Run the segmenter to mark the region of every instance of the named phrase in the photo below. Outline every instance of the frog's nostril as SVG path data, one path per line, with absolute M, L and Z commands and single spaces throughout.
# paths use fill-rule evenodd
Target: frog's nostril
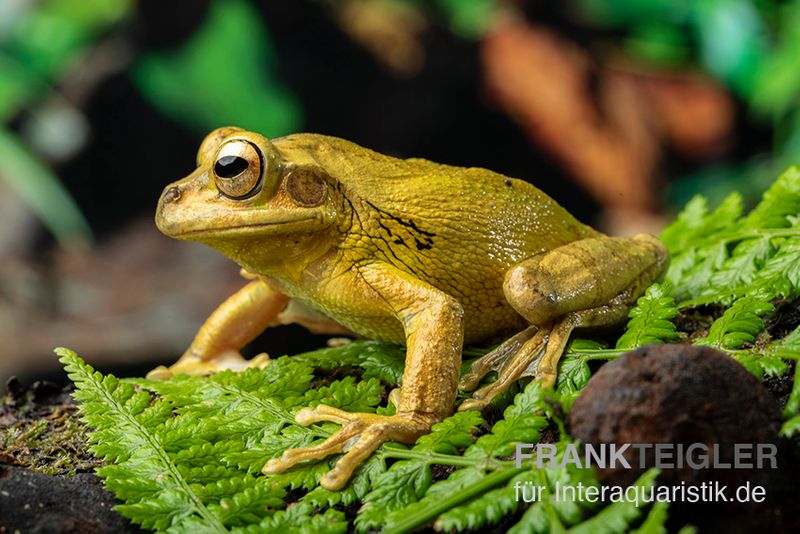
M 166 203 L 171 203 L 175 202 L 179 200 L 181 196 L 181 191 L 179 187 L 173 186 L 166 191 L 163 196 L 163 201 Z

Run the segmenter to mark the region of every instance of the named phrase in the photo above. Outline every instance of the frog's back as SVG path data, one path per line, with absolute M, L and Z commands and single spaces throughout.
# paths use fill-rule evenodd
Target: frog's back
M 495 325 L 479 326 L 484 323 L 515 323 L 519 317 L 505 302 L 502 291 L 503 277 L 510 266 L 524 259 L 573 241 L 597 235 L 593 229 L 579 222 L 553 200 L 531 184 L 484 169 L 449 166 L 420 159 L 399 159 L 383 155 L 341 139 L 311 134 L 298 134 L 274 141 L 281 151 L 293 152 L 293 162 L 303 157 L 339 179 L 358 214 L 357 222 L 351 230 L 354 242 L 363 243 L 366 233 L 378 256 L 458 298 L 465 309 L 468 338 L 481 338 L 485 328 L 494 329 Z M 487 308 L 495 309 L 495 321 L 485 321 Z M 474 336 L 470 335 L 469 323 L 473 323 Z

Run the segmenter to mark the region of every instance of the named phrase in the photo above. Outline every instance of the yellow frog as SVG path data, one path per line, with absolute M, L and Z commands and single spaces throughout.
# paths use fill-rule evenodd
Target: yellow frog
M 323 488 L 338 489 L 345 485 L 356 467 L 386 440 L 412 443 L 453 411 L 457 388 L 472 392 L 490 371 L 498 371 L 498 379 L 476 391 L 458 409 L 480 409 L 521 376 L 534 376 L 546 386 L 555 382 L 557 363 L 573 328 L 612 325 L 623 320 L 639 295 L 664 272 L 668 257 L 665 247 L 649 234 L 628 238 L 608 237 L 581 223 L 535 186 L 483 169 L 448 166 L 421 159 L 401 159 L 385 156 L 339 138 L 301 133 L 271 140 L 252 132 L 226 126 L 209 134 L 199 148 L 196 171 L 164 189 L 156 214 L 157 227 L 168 236 L 205 243 L 238 263 L 250 282 L 221 305 L 203 325 L 186 353 L 171 368 L 159 367 L 148 376 L 162 378 L 179 373 L 197 374 L 268 363 L 266 356 L 245 362 L 238 351 L 271 324 L 294 321 L 319 331 L 336 332 L 349 331 L 365 337 L 406 345 L 407 354 L 401 387 L 390 395 L 397 414 L 350 413 L 324 405 L 300 410 L 295 416 L 300 425 L 331 420 L 344 426 L 321 445 L 287 451 L 264 465 L 265 474 L 283 472 L 298 463 L 347 451 L 321 480 Z M 458 382 L 462 347 L 513 334 L 507 341 L 479 360 Z

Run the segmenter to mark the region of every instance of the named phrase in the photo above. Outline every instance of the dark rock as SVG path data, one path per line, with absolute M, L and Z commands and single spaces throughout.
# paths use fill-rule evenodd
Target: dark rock
M 123 533 L 140 532 L 140 529 L 115 512 L 112 507 L 119 502 L 104 488 L 98 476 L 87 473 L 80 473 L 72 477 L 44 475 L 21 467 L 0 465 L 0 532 L 51 533 Z
M 725 353 L 708 347 L 683 345 L 649 345 L 629 353 L 602 367 L 591 379 L 571 409 L 568 420 L 572 435 L 583 443 L 650 444 L 667 443 L 686 446 L 696 443 L 704 444 L 710 452 L 716 444 L 719 449 L 719 462 L 733 464 L 733 444 L 770 444 L 778 446 L 777 469 L 763 468 L 721 469 L 680 467 L 662 470 L 657 483 L 668 486 L 711 484 L 715 482 L 727 486 L 729 492 L 746 483 L 766 487 L 767 500 L 759 504 L 698 504 L 676 503 L 670 506 L 670 519 L 699 526 L 724 525 L 730 531 L 746 531 L 756 525 L 786 531 L 788 503 L 792 501 L 787 490 L 794 484 L 789 478 L 797 476 L 797 459 L 789 444 L 778 439 L 782 416 L 775 400 L 755 377 Z M 637 452 L 631 448 L 624 455 L 631 465 L 630 469 L 622 467 L 598 469 L 598 476 L 605 485 L 629 485 L 642 473 Z M 645 452 L 646 467 L 654 466 L 654 450 Z

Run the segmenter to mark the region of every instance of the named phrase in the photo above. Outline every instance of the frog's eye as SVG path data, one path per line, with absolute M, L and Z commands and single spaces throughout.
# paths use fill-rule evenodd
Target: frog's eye
M 225 196 L 234 199 L 241 199 L 251 196 L 259 190 L 262 183 L 262 158 L 258 149 L 252 144 L 243 140 L 233 140 L 221 146 L 214 165 L 213 170 L 217 187 Z

